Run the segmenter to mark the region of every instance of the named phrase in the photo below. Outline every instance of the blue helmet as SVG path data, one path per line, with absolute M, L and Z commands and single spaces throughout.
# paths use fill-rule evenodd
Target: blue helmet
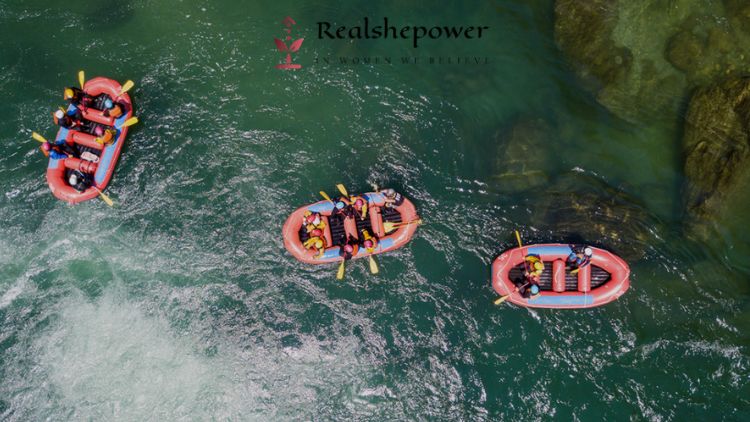
M 337 202 L 335 206 L 336 206 L 336 208 L 340 210 L 344 208 L 345 204 L 343 202 L 339 201 L 340 202 Z
M 111 108 L 113 107 L 113 103 L 111 99 L 106 99 L 104 104 L 106 108 L 110 109 Z
M 532 285 L 530 289 L 532 295 L 535 295 L 539 293 L 539 287 L 536 285 Z

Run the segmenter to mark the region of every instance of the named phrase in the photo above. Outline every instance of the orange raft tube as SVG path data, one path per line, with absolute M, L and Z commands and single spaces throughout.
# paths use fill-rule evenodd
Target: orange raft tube
M 565 308 L 569 309 L 594 307 L 606 304 L 619 298 L 629 287 L 630 268 L 622 259 L 608 251 L 592 247 L 593 255 L 589 265 L 581 267 L 577 274 L 571 274 L 570 268 L 566 266 L 566 261 L 572 250 L 568 244 L 538 244 L 508 250 L 495 259 L 492 265 L 492 287 L 501 296 L 510 295 L 508 301 L 520 306 L 538 308 Z M 544 263 L 545 267 L 539 282 L 540 294 L 525 299 L 520 293 L 515 291 L 516 286 L 524 284 L 524 258 L 528 255 L 538 255 Z
M 311 264 L 321 264 L 341 261 L 340 248 L 345 242 L 348 235 L 359 241 L 360 245 L 353 258 L 361 258 L 394 250 L 403 246 L 410 241 L 416 230 L 417 224 L 403 225 L 387 233 L 384 230 L 384 222 L 401 223 L 414 221 L 418 219 L 415 207 L 406 197 L 400 205 L 392 207 L 386 207 L 385 196 L 378 192 L 371 192 L 360 195 L 368 202 L 368 212 L 364 220 L 358 217 L 350 217 L 344 218 L 341 214 L 331 215 L 334 208 L 333 202 L 327 201 L 322 201 L 299 208 L 288 217 L 282 229 L 285 247 L 294 257 L 303 262 Z M 306 211 L 321 214 L 321 220 L 325 223 L 324 236 L 327 246 L 322 257 L 316 259 L 317 251 L 310 249 L 306 249 L 302 244 L 309 237 L 303 225 L 303 217 Z M 378 240 L 375 250 L 371 253 L 361 246 L 362 238 L 362 233 L 365 229 L 376 236 Z
M 98 190 L 104 190 L 110 181 L 128 131 L 128 127 L 122 127 L 123 123 L 133 115 L 131 99 L 128 94 L 120 94 L 121 86 L 119 82 L 106 78 L 98 77 L 88 81 L 84 84 L 83 91 L 88 95 L 94 97 L 104 94 L 108 95 L 112 100 L 123 105 L 123 115 L 117 118 L 108 117 L 104 116 L 103 111 L 88 107 L 79 107 L 84 119 L 98 124 L 114 128 L 116 132 L 112 143 L 108 145 L 102 145 L 94 141 L 95 136 L 82 132 L 61 127 L 56 137 L 56 142 L 64 141 L 70 145 L 77 144 L 78 149 L 90 152 L 100 158 L 98 163 L 75 158 L 54 159 L 50 157 L 46 174 L 48 184 L 54 196 L 61 200 L 71 203 L 77 203 L 98 197 Z M 68 184 L 68 173 L 75 170 L 88 174 L 92 174 L 92 185 L 83 191 L 79 191 Z M 69 104 L 69 109 L 76 107 Z

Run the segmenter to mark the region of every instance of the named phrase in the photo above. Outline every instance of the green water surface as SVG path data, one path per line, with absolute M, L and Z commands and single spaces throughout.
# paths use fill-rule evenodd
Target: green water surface
M 710 242 L 697 241 L 682 232 L 680 113 L 629 124 L 609 114 L 582 86 L 554 42 L 552 1 L 442 2 L 293 2 L 173 1 L 67 2 L 0 0 L 0 403 L 1 420 L 746 420 L 750 415 L 750 327 L 747 198 L 737 198 L 739 211 L 717 218 L 717 232 Z M 543 153 L 552 158 L 545 172 L 551 182 L 568 174 L 583 173 L 636 198 L 648 239 L 635 244 L 645 254 L 632 260 L 632 288 L 616 302 L 600 308 L 576 311 L 531 310 L 508 305 L 493 307 L 489 265 L 500 252 L 514 246 L 513 229 L 519 229 L 528 243 L 564 240 L 535 217 L 536 191 L 506 192 L 497 180 L 502 133 L 513 121 L 540 118 L 553 128 Z M 117 204 L 113 210 L 97 200 L 70 207 L 54 198 L 45 184 L 45 162 L 29 132 L 55 136 L 49 112 L 62 102 L 62 86 L 75 84 L 77 71 L 136 82 L 131 93 L 140 122 L 130 133 L 108 192 Z M 381 274 L 370 275 L 364 262 L 351 262 L 344 282 L 335 281 L 335 266 L 310 267 L 294 260 L 284 249 L 280 228 L 290 211 L 317 198 L 319 189 L 332 194 L 337 182 L 354 191 L 370 190 L 370 183 L 394 187 L 413 199 L 426 223 L 407 247 L 378 258 Z M 315 21 L 354 25 L 364 17 L 386 17 L 400 25 L 487 25 L 491 29 L 478 40 L 423 40 L 415 50 L 409 40 L 319 40 Z M 304 66 L 296 72 L 274 69 L 283 58 L 272 41 L 283 34 L 282 18 L 294 17 L 293 36 L 306 38 L 294 60 Z M 488 64 L 399 64 L 402 57 L 487 57 Z M 339 65 L 337 57 L 394 57 L 395 64 Z

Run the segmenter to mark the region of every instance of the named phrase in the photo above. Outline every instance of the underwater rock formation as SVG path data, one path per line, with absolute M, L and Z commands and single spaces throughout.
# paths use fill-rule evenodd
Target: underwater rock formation
M 495 137 L 498 148 L 496 159 L 494 180 L 500 192 L 515 193 L 534 188 L 547 183 L 548 177 L 544 170 L 549 167 L 547 155 L 549 151 L 549 146 L 553 139 L 551 127 L 542 119 L 522 119 L 513 124 L 509 130 L 498 131 Z
M 632 2 L 616 0 L 596 0 L 592 1 L 556 0 L 555 5 L 555 40 L 587 87 L 595 93 L 598 101 L 617 116 L 629 121 L 644 121 L 663 115 L 668 118 L 675 115 L 689 90 L 725 77 L 738 75 L 750 66 L 750 4 L 743 0 L 728 0 L 708 3 L 698 0 L 663 1 L 651 0 Z
M 690 86 L 709 84 L 728 75 L 736 75 L 741 74 L 750 62 L 750 52 L 745 47 L 750 40 L 733 26 L 712 23 L 708 24 L 705 16 L 693 15 L 682 22 L 681 29 L 668 40 L 665 51 L 666 58 L 675 68 L 684 73 Z
M 597 101 L 623 120 L 634 121 L 651 116 L 656 112 L 677 107 L 679 95 L 684 88 L 684 78 L 667 63 L 662 54 L 653 48 L 653 40 L 641 40 L 639 31 L 633 30 L 621 34 L 617 26 L 621 19 L 629 19 L 629 15 L 622 18 L 621 2 L 614 0 L 577 1 L 573 0 L 556 0 L 555 5 L 555 39 L 562 52 L 569 58 L 575 70 L 587 88 L 596 94 Z M 650 21 L 630 23 L 635 27 L 650 25 Z
M 573 172 L 559 177 L 554 184 L 534 198 L 532 225 L 553 235 L 554 240 L 561 242 L 584 243 L 601 246 L 618 254 L 627 260 L 639 259 L 644 255 L 649 244 L 654 244 L 654 234 L 649 228 L 662 226 L 659 222 L 653 221 L 645 206 L 623 191 L 610 186 L 601 180 L 585 173 Z
M 734 193 L 743 188 L 738 182 L 742 174 L 750 169 L 750 77 L 733 77 L 713 86 L 697 90 L 691 98 L 686 117 L 683 140 L 683 149 L 685 157 L 684 171 L 687 181 L 685 188 L 685 197 L 687 212 L 691 218 L 689 224 L 693 231 L 701 232 L 700 227 L 705 223 L 715 218 L 730 204 Z
M 618 83 L 623 80 L 632 67 L 632 54 L 628 49 L 618 45 L 614 42 L 612 33 L 617 22 L 617 14 L 616 1 L 604 0 L 596 0 L 584 2 L 573 0 L 558 0 L 556 4 L 555 37 L 559 46 L 572 60 L 579 74 L 591 82 L 597 82 L 604 86 Z M 596 78 L 592 81 L 589 77 Z

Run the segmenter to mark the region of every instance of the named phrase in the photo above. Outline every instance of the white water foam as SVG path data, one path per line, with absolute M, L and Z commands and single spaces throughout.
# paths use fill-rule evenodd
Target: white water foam
M 195 338 L 193 334 L 179 336 L 170 325 L 168 316 L 147 311 L 148 306 L 128 298 L 118 289 L 109 287 L 101 297 L 93 301 L 77 294 L 62 301 L 50 319 L 56 321 L 41 335 L 35 335 L 28 342 L 31 350 L 23 350 L 23 341 L 16 345 L 17 368 L 29 358 L 35 361 L 31 377 L 26 370 L 9 369 L 0 391 L 10 399 L 8 410 L 0 417 L 12 420 L 248 420 L 290 419 L 312 417 L 315 411 L 354 379 L 366 378 L 355 337 L 343 337 L 334 344 L 321 342 L 313 337 L 300 336 L 300 344 L 293 348 L 276 348 L 255 342 L 248 329 L 241 342 L 233 338 Z

